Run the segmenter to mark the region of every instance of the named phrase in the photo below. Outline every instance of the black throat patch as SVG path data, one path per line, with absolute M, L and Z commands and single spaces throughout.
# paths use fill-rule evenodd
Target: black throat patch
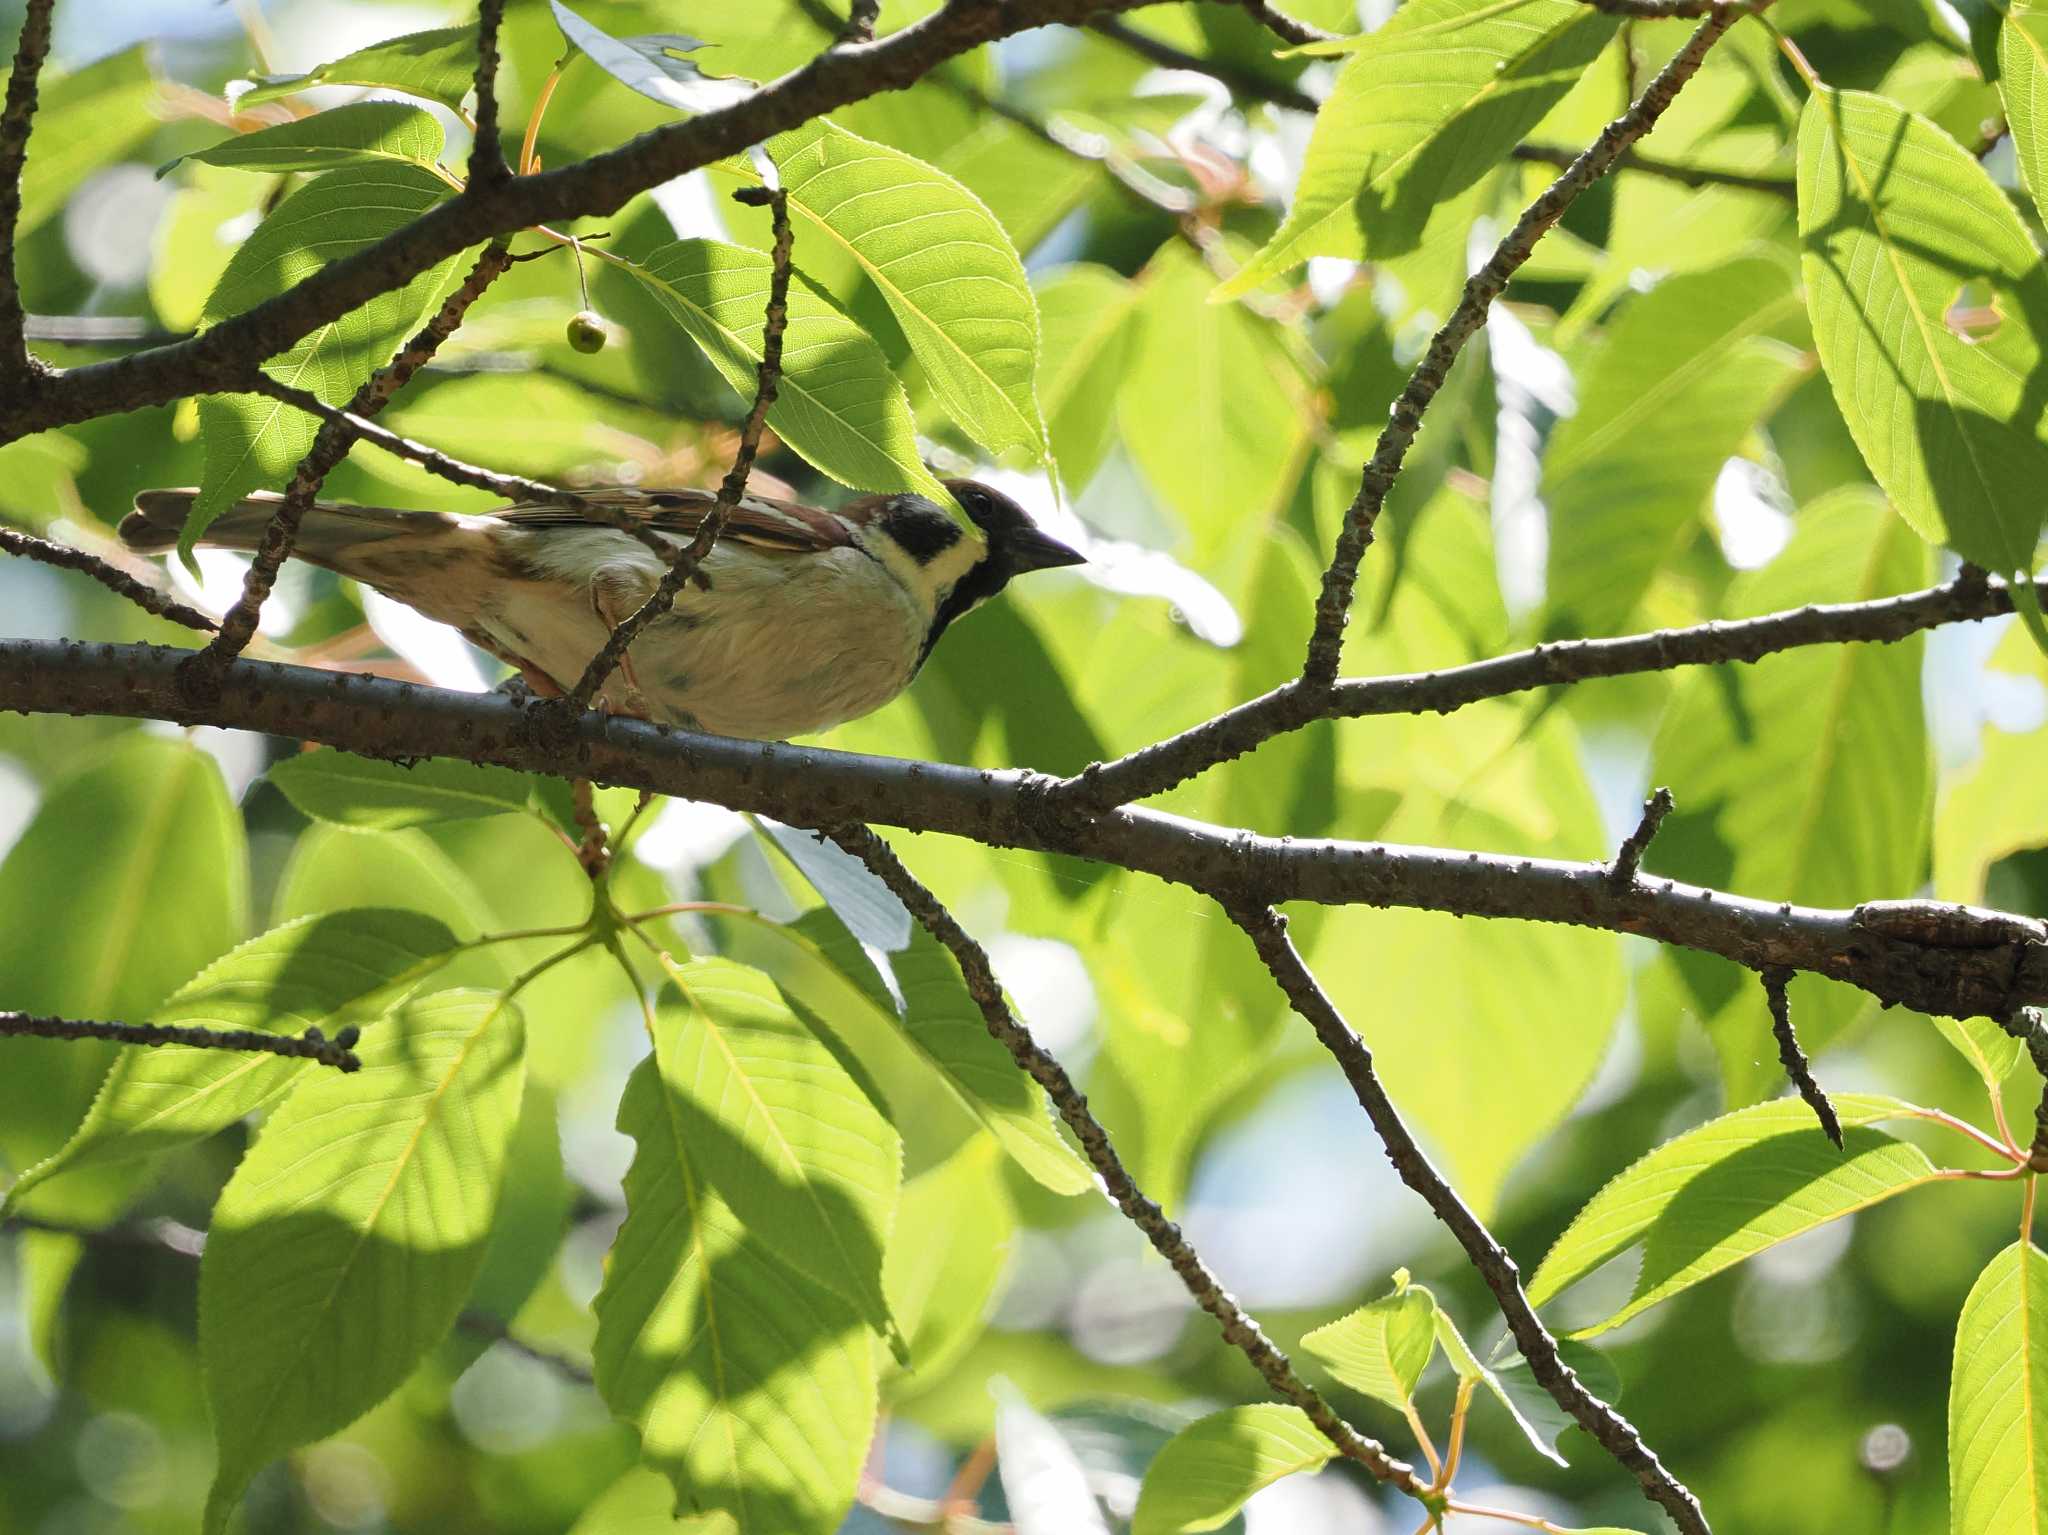
M 973 567 L 954 587 L 936 610 L 919 655 L 916 669 L 921 669 L 944 631 L 951 622 L 998 593 L 1008 584 L 1011 572 L 998 553 L 992 550 L 989 556 Z

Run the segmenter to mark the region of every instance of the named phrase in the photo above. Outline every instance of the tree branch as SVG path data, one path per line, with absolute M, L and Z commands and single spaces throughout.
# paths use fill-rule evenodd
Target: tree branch
M 1297 47 L 1314 43 L 1334 41 L 1339 35 L 1286 14 L 1264 0 L 1234 0 L 1251 17 L 1283 40 Z
M 361 1064 L 353 1049 L 356 1033 L 353 1027 L 342 1030 L 334 1040 L 327 1040 L 316 1026 L 299 1036 L 280 1035 L 254 1030 L 215 1030 L 210 1028 L 67 1019 L 0 1009 L 0 1037 L 27 1037 L 60 1040 L 103 1040 L 153 1047 L 175 1044 L 192 1048 L 264 1053 L 313 1060 L 346 1073 L 358 1070 Z
M 1442 1177 L 1417 1143 L 1378 1078 L 1369 1049 L 1327 997 L 1287 936 L 1285 919 L 1269 907 L 1230 907 L 1230 916 L 1243 928 L 1295 1011 L 1308 1021 L 1343 1073 L 1376 1130 L 1397 1173 L 1452 1232 L 1488 1286 L 1535 1378 L 1562 1408 L 1636 1477 L 1646 1496 L 1663 1508 L 1686 1535 L 1709 1535 L 1709 1528 L 1696 1497 L 1664 1467 L 1628 1421 L 1586 1388 L 1560 1356 L 1556 1342 L 1527 1299 L 1514 1260 Z
M 1947 583 L 1894 597 L 1845 604 L 1813 604 L 1744 620 L 1721 621 L 1620 637 L 1553 642 L 1443 670 L 1317 684 L 1293 681 L 1164 740 L 1104 764 L 1097 764 L 1061 784 L 1059 795 L 1077 807 L 1099 809 L 1155 795 L 1253 750 L 1266 740 L 1318 720 L 1394 714 L 1448 713 L 1478 701 L 1580 681 L 1719 663 L 1750 663 L 1782 651 L 1818 644 L 1895 641 L 1949 623 L 1977 620 L 2014 612 L 2012 589 L 1968 568 Z M 2036 584 L 2037 597 L 2048 604 L 2048 580 Z
M 355 438 L 340 422 L 323 423 L 265 530 L 262 543 L 245 577 L 242 593 L 224 617 L 218 632 L 199 660 L 200 676 L 215 674 L 238 655 L 254 635 L 263 606 L 294 543 L 300 526 L 328 473 L 345 457 Z M 464 280 L 411 340 L 386 364 L 360 386 L 347 407 L 351 416 L 369 416 L 379 411 L 452 334 L 475 299 L 513 263 L 507 242 L 497 241 L 485 248 Z
M 983 44 L 1042 25 L 1078 23 L 1099 12 L 1131 9 L 1149 0 L 1010 0 L 1003 4 L 951 4 L 871 45 L 826 50 L 796 70 L 734 104 L 652 130 L 616 149 L 556 169 L 468 189 L 363 251 L 330 263 L 281 294 L 186 341 L 33 379 L 33 387 L 0 397 L 0 444 L 34 431 L 203 393 L 244 389 L 254 364 L 287 348 L 310 331 L 477 243 L 534 225 L 614 212 L 640 192 L 744 150 L 845 104 L 911 85 L 942 61 Z
M 1632 888 L 1637 882 L 1643 857 L 1664 820 L 1674 808 L 1674 799 L 1668 787 L 1658 787 L 1646 802 L 1638 825 L 1622 842 L 1609 869 L 1609 881 L 1617 888 L 1625 890 Z
M 1046 1093 L 1083 1149 L 1112 1200 L 1172 1268 L 1196 1303 L 1219 1323 L 1225 1340 L 1244 1353 L 1275 1394 L 1299 1407 L 1340 1452 L 1378 1478 L 1419 1499 L 1429 1490 L 1409 1465 L 1389 1455 L 1383 1446 L 1359 1433 L 1295 1372 L 1289 1360 L 1223 1287 L 1164 1211 L 1138 1188 L 1081 1093 L 1055 1058 L 1041 1048 L 1011 1011 L 984 950 L 867 825 L 853 824 L 829 830 L 830 838 L 882 880 L 926 930 L 952 953 L 990 1034 Z
M 762 350 L 754 399 L 742 426 L 733 463 L 692 541 L 675 554 L 671 565 L 645 602 L 613 630 L 568 697 L 577 709 L 587 707 L 643 628 L 666 614 L 710 552 L 746 491 L 768 412 L 778 393 L 794 239 L 784 190 L 778 187 L 741 188 L 732 195 L 739 202 L 770 207 L 773 231 L 770 286 L 765 309 Z M 871 35 L 873 14 L 866 21 Z
M 152 646 L 0 639 L 0 710 L 159 719 L 264 731 L 388 759 L 445 756 L 707 800 L 810 828 L 835 828 L 857 819 L 969 838 L 987 845 L 1056 851 L 1154 875 L 1240 905 L 1290 900 L 1405 907 L 1474 916 L 1511 917 L 1630 933 L 1723 956 L 1757 971 L 1775 964 L 1826 975 L 1925 1013 L 2006 1018 L 2016 1008 L 2048 1003 L 2048 925 L 2024 917 L 1945 906 L 1942 931 L 1906 930 L 1886 916 L 1886 902 L 1850 911 L 1775 903 L 1660 878 L 1615 890 L 1608 865 L 1375 843 L 1266 837 L 1134 807 L 1078 814 L 1056 794 L 1062 781 L 1028 771 L 991 771 L 717 737 L 495 694 L 461 694 L 372 677 L 240 659 L 222 674 L 218 695 L 199 699 L 179 685 L 181 651 Z
M 1719 5 L 1627 110 L 1608 125 L 1597 139 L 1527 208 L 1484 265 L 1468 280 L 1460 301 L 1433 340 L 1394 405 L 1345 518 L 1317 599 L 1315 624 L 1302 674 L 1310 684 L 1328 684 L 1336 677 L 1359 564 L 1373 537 L 1374 525 L 1427 410 L 1465 344 L 1483 323 L 1488 309 L 1541 238 L 1573 201 L 1654 125 L 1713 45 L 1742 12 Z
M 38 102 L 38 79 L 48 53 L 54 0 L 27 0 L 17 49 L 0 116 L 0 381 L 26 381 L 32 370 L 24 333 L 25 316 L 14 265 L 15 247 L 22 202 L 20 184 L 33 118 Z
M 1779 1048 L 1780 1064 L 1801 1098 L 1813 1111 L 1822 1129 L 1839 1151 L 1844 1147 L 1843 1132 L 1834 1106 L 1813 1075 L 1810 1063 L 1798 1039 L 1790 1013 L 1788 987 L 1792 973 L 1776 967 L 1764 970 L 1761 976 L 1772 1021 L 1772 1031 Z
M 146 611 L 196 630 L 211 632 L 217 627 L 209 617 L 153 588 L 107 562 L 80 549 L 41 539 L 8 528 L 0 528 L 0 551 L 57 567 L 83 573 Z
M 468 183 L 473 186 L 493 184 L 509 179 L 510 174 L 501 147 L 497 82 L 500 64 L 500 34 L 506 0 L 480 0 L 478 26 L 478 59 L 474 85 L 477 102 L 475 131 L 469 163 Z

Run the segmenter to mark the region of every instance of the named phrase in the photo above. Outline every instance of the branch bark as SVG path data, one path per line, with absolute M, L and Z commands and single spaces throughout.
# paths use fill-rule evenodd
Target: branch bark
M 0 526 L 0 552 L 83 573 L 149 613 L 203 632 L 212 632 L 217 626 L 204 614 L 165 595 L 105 561 L 85 551 Z
M 1324 992 L 1286 934 L 1286 920 L 1269 907 L 1241 906 L 1230 910 L 1296 1012 L 1306 1020 L 1338 1064 L 1378 1134 L 1397 1173 L 1452 1232 L 1488 1286 L 1534 1376 L 1559 1405 L 1637 1479 L 1646 1496 L 1665 1510 L 1685 1535 L 1711 1535 L 1695 1495 L 1663 1466 L 1632 1425 L 1585 1386 L 1561 1357 L 1556 1342 L 1526 1297 L 1515 1261 L 1437 1171 L 1414 1138 L 1378 1078 L 1370 1051 Z
M 209 1028 L 72 1019 L 0 1009 L 0 1037 L 27 1037 L 57 1040 L 97 1040 L 151 1047 L 178 1045 L 194 1048 L 259 1053 L 312 1060 L 347 1073 L 360 1069 L 360 1061 L 353 1051 L 354 1029 L 347 1029 L 330 1041 L 316 1028 L 309 1028 L 304 1035 L 279 1035 L 256 1030 L 215 1030 Z
M 821 830 L 860 820 L 971 838 L 987 845 L 1061 852 L 1154 875 L 1240 906 L 1293 900 L 1417 908 L 1464 915 L 1544 921 L 1630 933 L 1723 956 L 1756 971 L 1777 965 L 1826 975 L 1925 1013 L 1999 1018 L 2048 1000 L 2048 924 L 2008 914 L 1945 906 L 1937 929 L 1885 920 L 1882 901 L 1865 912 L 1780 904 L 1656 877 L 1616 890 L 1606 861 L 1574 862 L 1363 842 L 1265 837 L 1138 808 L 1078 813 L 1057 796 L 1062 780 L 1026 771 L 997 772 L 712 736 L 495 694 L 459 694 L 390 680 L 240 659 L 222 673 L 218 694 L 201 700 L 179 684 L 179 663 L 190 653 L 151 646 L 0 640 L 0 710 L 144 718 L 265 731 L 389 759 L 445 756 L 707 800 Z
M 30 377 L 31 364 L 25 341 L 25 316 L 14 265 L 15 246 L 22 203 L 20 181 L 38 98 L 38 80 L 48 54 L 54 0 L 28 0 L 4 102 L 0 107 L 0 381 L 25 381 Z

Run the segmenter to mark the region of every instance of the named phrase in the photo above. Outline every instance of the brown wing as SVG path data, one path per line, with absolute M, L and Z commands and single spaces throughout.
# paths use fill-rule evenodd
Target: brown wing
M 750 495 L 743 497 L 728 520 L 723 537 L 761 548 L 800 553 L 812 553 L 853 544 L 848 524 L 828 512 L 793 501 Z M 714 493 L 703 489 L 644 489 L 637 487 L 597 487 L 578 491 L 584 498 L 610 505 L 660 531 L 687 539 L 696 533 L 716 499 Z M 493 515 L 525 529 L 605 525 L 584 513 L 554 504 L 506 507 Z

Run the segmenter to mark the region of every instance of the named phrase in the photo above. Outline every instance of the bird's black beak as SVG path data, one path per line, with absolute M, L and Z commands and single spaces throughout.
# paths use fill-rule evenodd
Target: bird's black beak
M 1007 541 L 1006 555 L 1014 573 L 1086 563 L 1086 557 L 1034 528 L 1021 530 Z

